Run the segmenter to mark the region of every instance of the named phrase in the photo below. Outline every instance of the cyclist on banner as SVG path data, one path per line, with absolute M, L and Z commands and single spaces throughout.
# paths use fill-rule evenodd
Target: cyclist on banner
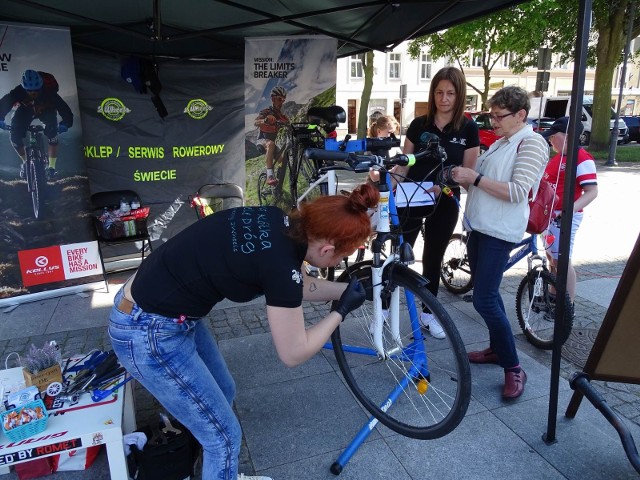
M 12 118 L 10 128 L 12 145 L 22 160 L 20 172 L 20 178 L 25 179 L 25 167 L 26 155 L 23 140 L 32 121 L 37 118 L 44 124 L 44 133 L 48 139 L 49 167 L 47 173 L 49 178 L 55 178 L 58 143 L 58 134 L 66 132 L 73 124 L 73 114 L 69 106 L 58 94 L 58 84 L 54 76 L 49 73 L 28 69 L 23 72 L 21 83 L 0 99 L 0 128 L 7 131 L 8 127 L 4 120 L 7 114 L 17 105 Z M 63 121 L 58 124 L 58 113 Z
M 271 91 L 271 96 L 272 106 L 271 106 L 260 111 L 254 123 L 260 130 L 257 141 L 257 146 L 264 151 L 266 164 L 267 178 L 267 184 L 274 187 L 279 181 L 274 175 L 273 171 L 274 157 L 276 153 L 277 147 L 275 143 L 281 124 L 288 124 L 289 120 L 287 116 L 283 114 L 281 110 L 287 95 L 287 91 L 282 86 L 276 86 Z

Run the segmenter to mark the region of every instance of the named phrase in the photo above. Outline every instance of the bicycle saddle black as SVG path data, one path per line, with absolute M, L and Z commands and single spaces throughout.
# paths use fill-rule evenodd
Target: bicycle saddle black
M 334 105 L 335 106 L 321 107 L 313 107 L 308 110 L 307 115 L 308 121 L 314 123 L 323 123 L 334 124 L 346 122 L 346 112 L 342 107 Z

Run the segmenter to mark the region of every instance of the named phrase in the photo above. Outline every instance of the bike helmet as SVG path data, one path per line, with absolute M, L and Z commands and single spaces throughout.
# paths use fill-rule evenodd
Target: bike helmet
M 280 86 L 275 86 L 271 91 L 271 96 L 280 96 L 284 98 L 286 98 L 287 94 L 287 92 L 284 88 Z
M 43 85 L 43 80 L 41 76 L 37 71 L 33 70 L 25 70 L 22 77 L 22 85 L 24 89 L 29 91 L 40 90 Z

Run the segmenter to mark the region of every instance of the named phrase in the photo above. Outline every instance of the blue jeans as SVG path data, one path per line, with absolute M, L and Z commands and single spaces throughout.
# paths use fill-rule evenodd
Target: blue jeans
M 187 320 L 179 324 L 174 319 L 144 312 L 135 303 L 131 314 L 127 314 L 113 307 L 110 316 L 109 333 L 114 351 L 122 365 L 158 400 L 169 413 L 190 430 L 203 447 L 203 479 L 235 480 L 237 476 L 238 462 L 242 434 L 240 425 L 231 407 L 236 389 L 234 381 L 212 335 L 202 320 Z M 123 296 L 122 288 L 115 296 L 114 303 L 118 305 Z
M 488 327 L 490 338 L 490 346 L 498 356 L 500 365 L 504 368 L 510 368 L 520 365 L 511 328 L 499 290 L 505 267 L 514 244 L 473 230 L 468 237 L 467 248 L 474 288 L 473 293 L 473 306 L 482 317 Z

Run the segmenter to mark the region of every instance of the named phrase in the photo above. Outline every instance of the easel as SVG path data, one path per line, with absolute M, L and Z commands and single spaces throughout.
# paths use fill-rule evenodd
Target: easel
M 567 418 L 574 418 L 584 395 L 595 406 L 616 429 L 620 437 L 626 454 L 634 468 L 640 473 L 640 458 L 633 439 L 626 425 L 610 407 L 600 393 L 591 386 L 590 380 L 599 380 L 613 382 L 640 384 L 640 350 L 638 346 L 640 339 L 640 236 L 639 236 L 608 309 L 583 371 L 574 373 L 570 381 L 571 388 L 575 390 L 565 413 Z

